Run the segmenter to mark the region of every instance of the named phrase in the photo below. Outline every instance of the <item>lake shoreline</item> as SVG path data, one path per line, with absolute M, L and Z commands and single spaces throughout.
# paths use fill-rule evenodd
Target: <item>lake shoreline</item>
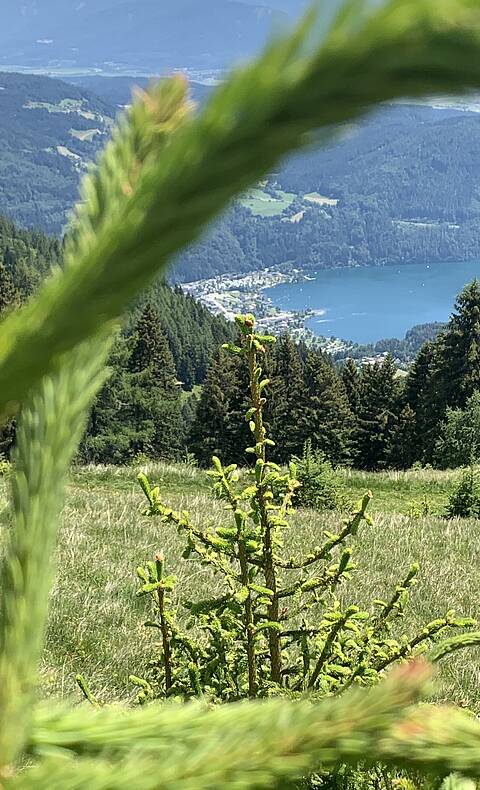
M 360 266 L 340 267 L 316 271 L 314 280 L 302 280 L 301 284 L 279 284 L 267 289 L 266 296 L 279 310 L 292 311 L 323 310 L 323 316 L 319 319 L 307 319 L 305 327 L 318 336 L 347 339 L 353 343 L 369 345 L 386 338 L 402 338 L 412 326 L 446 321 L 451 313 L 455 298 L 465 285 L 476 277 L 480 277 L 480 260 L 464 261 L 434 261 L 422 263 L 386 264 L 364 267 Z

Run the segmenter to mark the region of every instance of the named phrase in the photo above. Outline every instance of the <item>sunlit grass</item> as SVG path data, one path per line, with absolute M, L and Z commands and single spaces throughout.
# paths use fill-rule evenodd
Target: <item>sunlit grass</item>
M 156 632 L 142 627 L 149 614 L 148 601 L 137 597 L 136 567 L 163 549 L 172 572 L 177 573 L 180 599 L 210 594 L 217 583 L 200 565 L 179 559 L 183 542 L 173 529 L 140 514 L 146 503 L 136 481 L 139 468 L 87 467 L 73 470 L 58 551 L 57 580 L 52 593 L 46 646 L 41 667 L 42 693 L 78 697 L 74 676 L 82 671 L 101 700 L 133 699 L 136 691 L 128 681 L 129 673 L 142 674 L 147 661 L 155 655 Z M 364 527 L 352 546 L 358 569 L 340 593 L 345 602 L 367 606 L 375 598 L 386 598 L 414 561 L 420 562 L 422 572 L 403 626 L 408 633 L 450 608 L 467 615 L 480 616 L 480 568 L 476 559 L 480 553 L 480 522 L 437 518 L 413 519 L 404 515 L 406 502 L 429 494 L 440 509 L 457 474 L 423 470 L 399 474 L 393 473 L 368 474 L 349 472 L 344 474 L 350 496 L 358 496 L 369 487 L 374 491 L 375 515 L 373 527 Z M 224 508 L 210 496 L 207 474 L 189 466 L 159 464 L 142 467 L 162 488 L 165 499 L 178 509 L 188 509 L 195 522 L 203 525 L 226 518 Z M 480 710 L 480 651 L 471 649 L 443 662 L 440 696 Z M 319 543 L 324 529 L 336 530 L 342 521 L 341 514 L 298 511 L 286 539 L 293 554 Z M 2 483 L 2 523 L 6 523 L 6 484 Z

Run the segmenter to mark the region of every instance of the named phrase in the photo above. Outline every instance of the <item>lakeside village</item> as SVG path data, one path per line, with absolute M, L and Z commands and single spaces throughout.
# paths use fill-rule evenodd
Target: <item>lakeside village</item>
M 250 312 L 256 315 L 260 331 L 277 335 L 288 332 L 296 341 L 301 340 L 306 343 L 334 356 L 348 357 L 349 353 L 356 346 L 352 342 L 334 337 L 317 336 L 306 324 L 307 320 L 324 315 L 324 311 L 320 309 L 309 309 L 302 311 L 293 311 L 282 310 L 273 304 L 266 291 L 276 285 L 288 283 L 308 281 L 314 279 L 297 269 L 289 269 L 288 273 L 276 267 L 271 267 L 264 270 L 236 275 L 222 275 L 210 279 L 181 284 L 182 290 L 195 298 L 215 314 L 224 316 L 228 320 L 233 320 L 237 314 Z M 372 357 L 365 357 L 362 361 L 366 363 L 373 363 L 383 359 L 387 354 L 379 354 Z

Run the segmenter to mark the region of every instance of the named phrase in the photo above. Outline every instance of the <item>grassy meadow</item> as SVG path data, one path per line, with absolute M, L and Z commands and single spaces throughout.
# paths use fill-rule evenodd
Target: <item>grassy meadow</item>
M 148 659 L 154 657 L 157 632 L 142 626 L 149 613 L 149 600 L 135 597 L 137 587 L 136 566 L 152 558 L 161 549 L 165 551 L 170 570 L 179 576 L 179 597 L 211 595 L 211 579 L 199 565 L 179 559 L 183 541 L 173 529 L 140 514 L 146 503 L 136 481 L 138 468 L 87 467 L 72 471 L 58 553 L 58 572 L 52 596 L 46 646 L 41 667 L 41 693 L 80 698 L 74 679 L 76 673 L 83 672 L 100 700 L 133 699 L 136 691 L 128 682 L 129 673 L 141 674 Z M 479 616 L 480 588 L 480 525 L 478 521 L 444 520 L 439 514 L 420 519 L 407 516 L 412 501 L 427 498 L 437 514 L 441 513 L 457 474 L 421 470 L 402 473 L 344 473 L 347 490 L 352 501 L 370 488 L 374 493 L 372 507 L 374 526 L 364 527 L 353 546 L 358 569 L 341 592 L 345 602 L 366 605 L 375 598 L 385 598 L 415 560 L 421 564 L 420 580 L 412 599 L 408 621 L 409 631 L 451 608 L 466 615 Z M 165 499 L 176 508 L 188 509 L 198 525 L 226 518 L 222 505 L 212 498 L 206 473 L 185 465 L 156 465 L 145 469 L 153 481 L 160 483 Z M 444 661 L 438 695 L 480 711 L 480 651 L 472 648 Z M 342 515 L 303 510 L 296 513 L 289 536 L 292 552 L 319 544 L 323 529 L 335 530 L 341 522 Z M 7 522 L 7 487 L 2 481 L 3 523 Z
M 274 197 L 259 188 L 252 188 L 239 200 L 243 206 L 250 209 L 253 214 L 264 217 L 276 216 L 281 214 L 287 208 L 288 208 L 296 197 L 295 193 L 288 193 L 282 190 L 276 190 L 276 196 Z

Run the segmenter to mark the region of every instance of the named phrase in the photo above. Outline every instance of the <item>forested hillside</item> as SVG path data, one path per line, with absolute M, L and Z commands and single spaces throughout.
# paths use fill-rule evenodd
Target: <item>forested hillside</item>
M 195 397 L 191 402 L 186 394 L 205 379 L 207 370 L 218 347 L 234 337 L 234 328 L 223 319 L 214 316 L 191 297 L 171 288 L 164 282 L 158 282 L 142 300 L 131 309 L 110 359 L 112 375 L 100 394 L 93 411 L 88 433 L 83 446 L 84 457 L 95 460 L 124 462 L 140 452 L 167 457 L 176 457 L 184 445 L 186 428 L 194 417 Z M 0 313 L 17 308 L 34 292 L 53 266 L 62 266 L 62 246 L 59 241 L 40 232 L 20 230 L 14 223 L 0 215 Z M 14 425 L 9 423 L 0 430 L 0 455 L 8 454 L 14 438 Z M 167 433 L 160 438 L 160 424 L 165 424 Z
M 46 77 L 0 72 L 0 212 L 6 213 L 23 226 L 40 228 L 46 232 L 60 234 L 66 223 L 68 214 L 77 198 L 79 181 L 88 164 L 105 144 L 120 106 L 129 103 L 134 85 L 146 86 L 149 79 L 91 77 L 67 82 Z M 199 104 L 205 101 L 211 89 L 194 83 L 191 92 L 193 100 Z
M 78 185 L 80 176 L 108 139 L 117 109 L 85 90 L 63 82 L 43 77 L 4 73 L 0 73 L 0 212 L 7 213 L 23 226 L 38 227 L 48 232 L 60 233 L 67 220 L 67 216 L 78 196 Z
M 322 151 L 310 150 L 286 162 L 280 170 L 233 205 L 197 245 L 181 254 L 172 276 L 178 281 L 204 279 L 228 272 L 244 272 L 284 263 L 306 271 L 348 265 L 470 259 L 480 257 L 480 206 L 478 186 L 480 182 L 480 115 L 475 112 L 433 109 L 427 106 L 398 105 L 385 108 L 372 118 L 342 129 L 336 141 Z M 120 105 L 128 103 L 133 83 L 146 84 L 146 79 L 93 77 L 79 78 L 75 87 L 57 80 L 3 73 L 0 78 L 0 208 L 23 225 L 60 233 L 77 194 L 79 175 L 104 141 Z M 210 89 L 193 83 L 191 96 L 200 104 L 207 100 Z M 95 97 L 84 85 L 102 93 L 102 98 Z
M 469 259 L 480 256 L 480 205 L 479 201 L 480 117 L 477 113 L 433 109 L 429 107 L 399 105 L 384 109 L 371 119 L 343 129 L 334 145 L 318 151 L 311 150 L 290 160 L 255 195 L 255 200 L 236 207 L 220 222 L 201 246 L 182 256 L 176 275 L 183 279 L 205 278 L 227 271 L 244 271 L 287 262 L 305 271 L 339 266 Z M 261 203 L 270 196 L 277 197 L 278 211 L 267 217 Z

